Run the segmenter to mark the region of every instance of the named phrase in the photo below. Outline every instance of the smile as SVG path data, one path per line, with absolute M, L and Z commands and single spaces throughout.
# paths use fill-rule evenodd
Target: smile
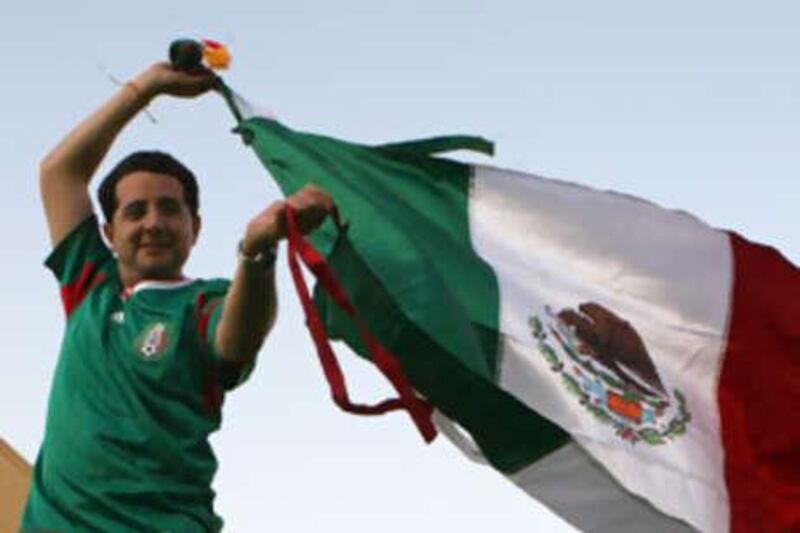
M 147 251 L 160 250 L 165 250 L 170 248 L 171 246 L 170 244 L 160 243 L 159 244 L 153 243 L 146 244 L 140 244 L 139 249 Z

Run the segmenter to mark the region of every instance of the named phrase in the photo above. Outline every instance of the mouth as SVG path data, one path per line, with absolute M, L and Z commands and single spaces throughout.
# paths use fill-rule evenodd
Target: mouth
M 137 247 L 141 250 L 147 252 L 157 252 L 167 250 L 171 248 L 171 244 L 167 243 L 142 243 Z
M 157 247 L 164 247 L 172 245 L 175 239 L 171 238 L 166 235 L 153 235 L 149 236 L 147 235 L 143 235 L 133 241 L 136 244 L 141 247 L 146 247 L 150 246 Z

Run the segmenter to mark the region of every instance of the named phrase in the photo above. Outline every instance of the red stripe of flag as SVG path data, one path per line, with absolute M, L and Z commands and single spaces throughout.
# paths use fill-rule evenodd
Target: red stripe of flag
M 731 237 L 734 260 L 734 284 L 728 341 L 718 389 L 723 444 L 725 452 L 725 473 L 731 509 L 731 531 L 800 531 L 800 270 L 789 262 L 776 249 L 754 244 L 733 233 Z

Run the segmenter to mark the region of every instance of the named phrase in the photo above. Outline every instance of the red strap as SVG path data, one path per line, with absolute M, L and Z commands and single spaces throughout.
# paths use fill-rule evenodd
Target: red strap
M 436 437 L 436 429 L 431 420 L 432 406 L 416 395 L 408 382 L 396 357 L 377 340 L 368 330 L 323 256 L 306 241 L 297 227 L 294 210 L 287 203 L 286 214 L 288 241 L 288 260 L 291 273 L 307 319 L 307 325 L 316 346 L 319 358 L 336 404 L 346 412 L 363 415 L 376 415 L 399 409 L 406 409 L 426 442 L 430 442 Z M 385 400 L 375 405 L 354 404 L 349 399 L 343 374 L 329 342 L 327 334 L 312 301 L 299 264 L 298 256 L 314 275 L 320 285 L 338 306 L 353 319 L 373 361 L 399 394 L 399 398 Z M 338 216 L 334 211 L 334 216 L 338 223 Z

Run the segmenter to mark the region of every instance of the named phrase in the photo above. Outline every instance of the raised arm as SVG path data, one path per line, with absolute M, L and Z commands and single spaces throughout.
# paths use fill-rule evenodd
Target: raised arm
M 246 366 L 254 360 L 267 334 L 274 323 L 277 309 L 273 262 L 253 261 L 260 253 L 263 259 L 270 254 L 264 252 L 275 246 L 280 239 L 286 238 L 285 207 L 288 202 L 295 210 L 300 231 L 307 233 L 318 227 L 333 208 L 333 201 L 325 192 L 313 186 L 307 186 L 284 201 L 275 203 L 251 220 L 241 243 L 241 252 L 244 257 L 238 265 L 222 310 L 222 315 L 217 327 L 215 339 L 215 349 L 222 358 L 239 366 Z
M 115 139 L 124 126 L 154 98 L 162 93 L 182 97 L 192 97 L 206 92 L 214 85 L 214 76 L 210 71 L 202 70 L 190 74 L 176 71 L 167 63 L 156 63 L 135 78 L 121 87 L 112 97 L 67 135 L 42 161 L 40 167 L 40 189 L 52 245 L 57 245 L 75 227 L 93 211 L 88 190 L 88 184 Z

